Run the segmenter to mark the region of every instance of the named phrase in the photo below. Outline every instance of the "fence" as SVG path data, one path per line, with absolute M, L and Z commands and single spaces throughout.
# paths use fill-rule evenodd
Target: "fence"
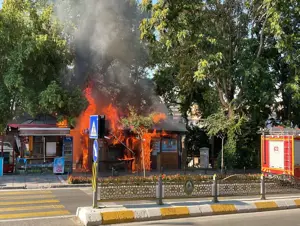
M 266 194 L 277 194 L 300 193 L 300 182 L 294 180 L 290 181 L 284 181 L 276 179 L 265 179 L 262 175 L 261 179 L 244 180 L 236 178 L 237 179 L 225 179 L 221 180 L 216 177 L 210 181 L 197 181 L 191 178 L 185 181 L 163 181 L 161 177 L 158 181 L 148 182 L 115 183 L 110 183 L 102 184 L 100 183 L 98 188 L 100 198 L 99 202 L 111 201 L 142 200 L 180 199 L 213 197 L 216 201 L 218 197 L 233 196 L 260 196 L 264 198 Z

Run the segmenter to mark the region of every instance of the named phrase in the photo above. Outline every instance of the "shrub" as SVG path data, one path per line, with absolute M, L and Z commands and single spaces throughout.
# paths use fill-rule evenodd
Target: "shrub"
M 123 184 L 137 184 L 135 185 L 146 183 L 150 183 L 157 182 L 158 180 L 158 176 L 156 175 L 143 178 L 145 177 L 139 176 L 121 176 L 117 177 L 99 178 L 98 181 L 103 184 L 118 184 L 122 183 Z M 209 175 L 182 175 L 178 174 L 174 175 L 166 175 L 162 174 L 162 180 L 165 182 L 184 182 L 190 179 L 191 180 L 199 182 L 206 182 L 211 181 L 213 180 L 213 176 Z M 235 175 L 227 177 L 225 181 L 256 181 L 260 179 L 260 174 L 250 174 L 248 175 Z M 69 184 L 90 184 L 91 182 L 91 177 L 73 176 L 69 176 L 68 181 Z M 222 175 L 218 175 L 218 180 L 221 180 L 226 178 Z

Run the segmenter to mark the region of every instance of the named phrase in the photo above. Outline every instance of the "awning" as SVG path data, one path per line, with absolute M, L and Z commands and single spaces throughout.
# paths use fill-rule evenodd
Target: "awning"
M 19 128 L 19 136 L 62 136 L 69 135 L 70 133 L 70 128 Z

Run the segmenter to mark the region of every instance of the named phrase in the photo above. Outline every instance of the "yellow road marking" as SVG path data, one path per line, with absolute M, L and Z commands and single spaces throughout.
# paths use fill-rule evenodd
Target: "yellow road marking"
M 234 204 L 215 204 L 211 205 L 211 207 L 214 213 L 233 213 L 237 212 L 237 210 Z
M 272 201 L 268 201 L 266 202 L 255 202 L 254 204 L 256 205 L 257 209 L 261 210 L 264 209 L 274 209 L 278 208 L 278 204 L 277 206 L 276 202 Z
M 0 213 L 5 212 L 21 211 L 32 210 L 49 209 L 62 209 L 66 208 L 62 205 L 49 205 L 45 206 L 32 206 L 16 207 L 0 208 Z
M 167 218 L 180 217 L 184 217 L 189 216 L 189 211 L 187 207 L 169 207 L 165 208 L 161 208 L 160 211 L 163 218 Z
M 0 202 L 0 206 L 13 205 L 18 205 L 33 204 L 37 204 L 52 203 L 59 203 L 60 201 L 55 199 L 52 199 L 48 200 L 40 200 L 24 201 L 8 202 Z
M 105 224 L 112 224 L 121 223 L 130 222 L 134 221 L 134 212 L 130 210 L 120 210 L 122 211 L 106 212 L 100 213 L 102 217 L 102 223 Z
M 72 214 L 69 211 L 65 210 L 59 210 L 57 211 L 39 212 L 25 213 L 11 214 L 7 214 L 1 215 L 0 213 L 0 219 L 13 219 L 22 218 L 39 217 L 57 216 L 60 215 L 67 215 Z
M 298 199 L 294 200 L 295 203 L 297 207 L 300 207 L 300 199 Z
M 39 198 L 48 199 L 55 198 L 55 196 L 53 195 L 32 195 L 28 196 L 22 196 L 6 197 L 0 197 L 1 202 L 3 200 L 20 200 L 24 199 L 22 200 L 27 199 L 41 199 Z
M 0 190 L 0 198 L 1 196 L 16 195 L 20 195 L 35 194 L 52 194 L 52 191 L 22 191 L 6 192 L 1 192 Z

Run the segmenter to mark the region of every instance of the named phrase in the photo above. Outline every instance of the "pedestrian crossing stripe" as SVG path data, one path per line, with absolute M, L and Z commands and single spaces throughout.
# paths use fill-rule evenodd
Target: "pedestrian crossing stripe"
M 34 210 L 51 209 L 62 209 L 66 208 L 62 205 L 42 205 L 38 206 L 37 205 L 33 206 L 26 206 L 10 207 L 0 208 L 0 213 L 7 212 L 23 211 Z
M 96 126 L 95 127 L 95 122 L 93 121 L 91 132 L 91 134 L 90 135 L 94 137 L 98 136 L 97 135 Z
M 0 191 L 0 199 L 1 201 L 1 197 L 4 196 L 8 196 L 23 195 L 38 194 L 52 194 L 52 192 L 50 191 L 19 191 L 5 192 L 7 191 L 3 192 Z
M 59 203 L 60 201 L 56 199 L 50 199 L 52 200 L 47 199 L 45 200 L 38 200 L 22 201 L 6 202 L 1 202 L 0 200 L 0 206 L 19 205 L 34 204 L 54 203 Z
M 56 197 L 53 195 L 48 194 L 46 195 L 31 195 L 15 196 L 10 196 L 6 197 L 8 196 L 0 197 L 0 199 L 1 201 L 6 200 L 17 200 L 32 199 L 39 199 L 44 198 L 42 199 L 48 198 L 52 199 Z
M 29 218 L 38 218 L 42 219 L 45 217 L 60 217 L 68 215 L 71 215 L 70 211 L 66 209 L 64 205 L 61 204 L 59 199 L 50 191 L 33 190 L 25 191 L 10 191 L 0 192 L 0 222 L 9 220 L 13 220 Z
M 63 215 L 70 215 L 71 213 L 67 210 L 59 210 L 55 211 L 39 212 L 34 212 L 20 213 L 8 214 L 0 215 L 0 220 L 3 219 L 10 219 L 23 218 L 40 217 L 58 216 Z

